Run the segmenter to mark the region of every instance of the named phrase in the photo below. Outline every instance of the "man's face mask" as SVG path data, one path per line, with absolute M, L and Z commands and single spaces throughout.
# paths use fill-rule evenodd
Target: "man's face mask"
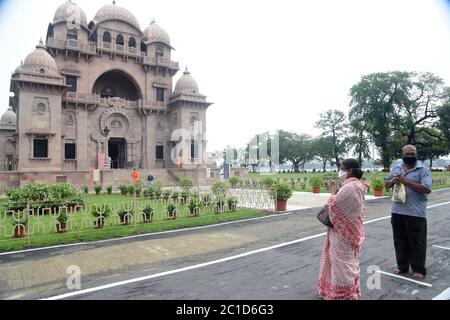
M 415 156 L 404 156 L 402 159 L 405 164 L 410 165 L 414 165 L 417 161 L 417 157 Z

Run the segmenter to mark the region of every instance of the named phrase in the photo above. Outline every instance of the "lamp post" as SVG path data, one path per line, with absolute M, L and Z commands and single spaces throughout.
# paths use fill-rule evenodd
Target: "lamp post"
M 106 126 L 103 130 L 103 132 L 106 138 L 105 140 L 105 144 L 104 148 L 105 152 L 105 159 L 108 161 L 109 169 L 111 169 L 111 165 L 109 161 L 109 157 L 108 146 L 109 143 L 108 138 L 110 131 L 110 129 Z

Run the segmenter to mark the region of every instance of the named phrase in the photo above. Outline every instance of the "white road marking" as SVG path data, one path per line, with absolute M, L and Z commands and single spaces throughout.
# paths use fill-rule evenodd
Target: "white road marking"
M 438 248 L 446 250 L 450 250 L 450 248 L 449 247 L 445 247 L 436 245 L 432 245 L 432 247 Z
M 379 270 L 375 271 L 392 277 L 393 277 L 401 279 L 415 283 L 421 285 L 429 287 L 433 287 L 432 286 L 431 284 L 419 281 L 413 279 L 398 275 L 394 274 Z
M 0 253 L 0 256 L 5 255 L 9 255 L 29 252 L 36 251 L 52 249 L 68 247 L 94 244 L 107 242 L 111 242 L 123 240 L 157 235 L 175 233 L 186 231 L 203 229 L 216 227 L 225 225 L 251 221 L 265 219 L 273 217 L 279 217 L 289 215 L 295 212 L 289 211 L 290 212 L 280 213 L 265 216 L 232 221 L 221 223 L 209 225 L 194 227 L 171 230 L 152 233 L 147 233 L 117 238 L 101 240 L 86 242 L 81 242 L 69 244 L 52 246 L 37 248 L 6 252 Z
M 319 234 L 275 245 L 255 250 L 250 251 L 240 254 L 219 259 L 203 263 L 159 273 L 141 277 L 123 281 L 116 282 L 105 285 L 95 287 L 91 288 L 67 293 L 43 299 L 41 300 L 57 300 L 84 294 L 97 291 L 129 284 L 151 279 L 182 272 L 200 268 L 216 264 L 233 260 L 252 255 L 270 250 L 287 246 L 323 236 L 326 235 L 326 232 Z
M 320 237 L 325 235 L 328 233 L 324 232 L 322 233 L 299 239 L 251 251 L 240 254 L 219 259 L 182 268 L 167 271 L 155 274 L 132 279 L 112 283 L 87 289 L 67 293 L 43 299 L 44 300 L 57 300 L 76 296 L 88 293 L 102 290 L 147 280 L 173 274 L 205 267 L 212 265 L 237 259 L 259 253 L 295 244 Z M 378 218 L 364 222 L 364 224 L 368 224 L 390 218 L 389 216 Z M 394 275 L 394 276 L 427 286 L 431 286 L 432 285 L 414 280 Z M 380 271 L 379 272 L 387 274 L 386 272 Z
M 443 205 L 450 204 L 450 201 L 446 202 L 434 205 L 428 206 L 427 209 L 428 209 L 441 206 Z
M 437 296 L 432 299 L 433 300 L 450 300 L 450 287 L 449 287 Z

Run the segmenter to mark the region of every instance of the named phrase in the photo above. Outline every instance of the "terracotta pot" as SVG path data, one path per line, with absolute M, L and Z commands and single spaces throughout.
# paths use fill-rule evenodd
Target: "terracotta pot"
M 26 231 L 25 227 L 21 226 L 15 226 L 14 229 L 14 237 L 17 238 L 24 238 L 26 235 Z
M 63 233 L 67 232 L 66 225 L 66 223 L 59 223 L 61 224 L 56 224 L 56 228 L 58 233 Z
M 175 220 L 176 218 L 176 212 L 169 212 L 169 219 L 171 220 Z
M 384 189 L 375 189 L 374 191 L 374 195 L 377 197 L 382 197 L 384 193 L 383 190 Z
M 314 186 L 313 189 L 313 193 L 317 194 L 320 193 L 320 186 Z
M 98 220 L 94 222 L 95 229 L 102 229 L 104 225 L 104 219 L 98 219 Z
M 96 192 L 96 195 L 100 195 L 100 192 Z
M 152 223 L 153 218 L 153 214 L 149 215 L 151 216 L 145 215 L 146 222 L 148 223 Z
M 214 211 L 217 215 L 218 214 L 223 212 L 223 206 L 216 206 L 214 207 Z
M 277 204 L 276 211 L 287 211 L 287 200 L 277 200 Z

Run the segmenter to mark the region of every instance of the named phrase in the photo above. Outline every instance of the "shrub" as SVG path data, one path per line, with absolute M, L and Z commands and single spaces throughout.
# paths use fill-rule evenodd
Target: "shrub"
M 218 181 L 214 183 L 211 189 L 212 189 L 213 193 L 217 195 L 225 195 L 228 190 L 228 185 L 226 182 Z
M 380 189 L 384 189 L 385 185 L 385 180 L 383 178 L 379 177 L 375 177 L 371 182 L 371 187 L 375 190 Z
M 145 188 L 143 192 L 144 196 L 148 197 L 153 196 L 154 192 L 154 188 L 152 186 L 148 186 L 150 187 Z
M 233 176 L 229 178 L 229 181 L 230 185 L 234 187 L 238 185 L 240 181 L 238 177 L 234 176 Z
M 280 183 L 275 185 L 276 195 L 277 200 L 287 200 L 292 196 L 293 192 L 292 188 L 291 187 L 288 183 Z
M 102 188 L 102 186 L 98 184 L 97 183 L 94 187 L 94 189 L 97 195 L 98 194 L 101 192 Z
M 193 199 L 191 199 L 188 205 L 188 209 L 189 208 L 191 212 L 197 207 L 196 201 Z
M 147 220 L 152 218 L 153 216 L 154 210 L 151 206 L 147 205 L 147 207 L 146 205 L 142 211 L 144 213 Z
M 184 190 L 189 191 L 194 185 L 194 181 L 189 177 L 184 177 L 180 179 L 178 183 L 182 188 Z
M 128 191 L 128 186 L 122 184 L 122 185 L 119 186 L 119 188 L 121 195 L 126 195 Z
M 129 184 L 128 186 L 127 184 L 127 191 L 128 195 L 134 195 L 135 188 L 133 184 Z
M 110 185 L 108 185 L 106 189 L 108 194 L 110 194 L 108 195 L 112 194 L 113 187 Z
M 67 220 L 68 220 L 68 216 L 66 212 L 64 211 L 60 211 L 59 216 L 58 215 L 57 219 L 60 224 L 66 224 Z
M 10 189 L 7 191 L 8 201 L 7 205 L 9 210 L 22 210 L 27 208 L 28 202 L 31 209 L 39 210 L 43 208 L 48 208 L 52 209 L 67 206 L 69 207 L 77 205 L 83 205 L 85 198 L 82 191 L 72 185 L 65 183 L 61 183 L 48 186 L 50 185 L 38 184 L 30 184 L 19 189 Z
M 85 185 L 83 188 L 83 190 L 85 194 L 89 194 L 89 186 Z
M 309 180 L 310 185 L 313 187 L 319 187 L 323 185 L 323 178 L 321 176 L 315 175 L 316 176 L 312 176 Z
M 125 218 L 127 218 L 128 222 L 127 220 L 128 223 L 134 213 L 132 209 L 122 209 L 118 211 L 118 215 L 120 219 L 121 222 L 125 222 Z
M 237 204 L 237 198 L 235 197 L 230 197 L 227 199 L 227 203 L 230 210 L 235 208 Z
M 96 218 L 100 217 L 101 213 L 103 217 L 106 218 L 111 214 L 111 208 L 107 205 L 97 205 L 99 206 L 94 206 L 92 210 L 92 215 Z
M 163 196 L 165 199 L 169 199 L 171 195 L 172 191 L 171 193 L 171 190 L 168 189 L 163 191 Z
M 159 192 L 160 195 L 161 193 L 161 192 L 164 186 L 164 182 L 161 180 L 156 180 L 153 184 L 155 191 L 155 192 Z
M 271 177 L 265 177 L 262 181 L 263 185 L 267 188 L 272 188 L 272 186 L 273 186 L 275 182 L 273 178 Z

